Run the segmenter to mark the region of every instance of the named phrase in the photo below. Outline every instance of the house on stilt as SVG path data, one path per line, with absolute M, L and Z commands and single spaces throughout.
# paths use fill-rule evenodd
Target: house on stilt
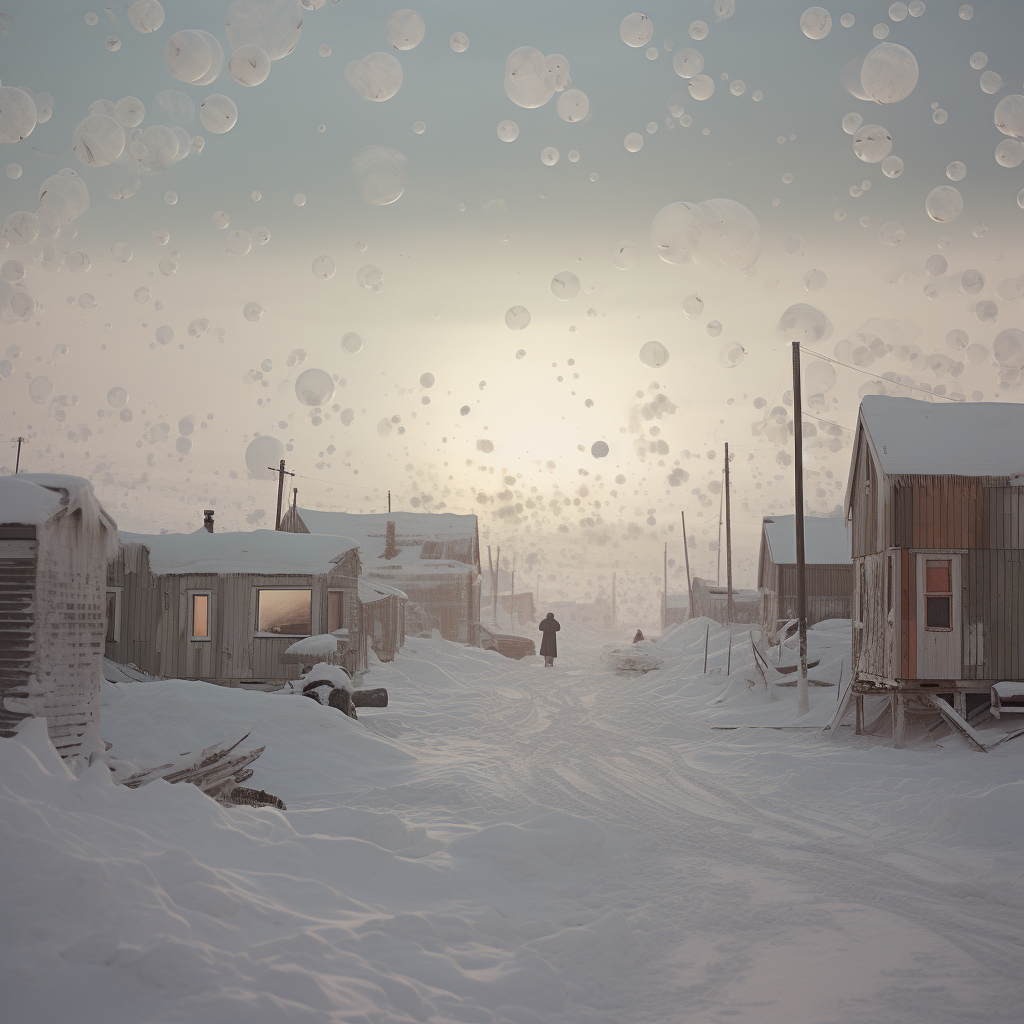
M 860 407 L 844 510 L 850 524 L 854 573 L 853 602 L 853 661 L 858 733 L 863 729 L 864 696 L 878 694 L 890 697 L 894 746 L 903 746 L 908 715 L 922 708 L 935 711 L 927 696 L 943 695 L 962 716 L 989 700 L 990 686 L 1000 681 L 1024 681 L 1024 405 L 1000 403 L 947 404 L 868 395 Z

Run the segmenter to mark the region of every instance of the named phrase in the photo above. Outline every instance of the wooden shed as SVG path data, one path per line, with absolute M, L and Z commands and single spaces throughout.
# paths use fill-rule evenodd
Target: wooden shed
M 358 592 L 360 561 L 357 543 L 347 538 L 281 534 L 271 530 L 213 533 L 201 529 L 193 534 L 121 535 L 120 549 L 107 568 L 107 590 L 113 612 L 106 643 L 106 657 L 162 677 L 206 680 L 228 686 L 246 682 L 270 682 L 299 677 L 300 666 L 281 659 L 287 648 L 301 637 L 348 629 L 353 641 L 344 666 L 353 674 L 367 666 L 359 631 L 360 615 Z
M 405 608 L 406 628 L 410 635 L 436 628 L 445 639 L 476 645 L 480 618 L 481 572 L 477 516 L 448 513 L 410 513 L 354 514 L 292 507 L 282 518 L 281 531 L 351 537 L 359 544 L 363 568 L 363 578 L 382 582 L 403 592 L 408 598 Z
M 662 610 L 662 629 L 664 630 L 673 625 L 685 622 L 689 617 L 689 600 L 686 594 L 669 594 L 663 595 Z
M 408 598 L 402 591 L 374 580 L 360 579 L 358 587 L 360 610 L 360 631 L 367 639 L 377 657 L 383 662 L 393 661 L 398 650 L 404 645 L 406 625 L 405 611 Z
M 117 549 L 117 526 L 96 499 L 91 484 L 82 478 L 45 474 L 23 474 L 0 478 L 0 736 L 13 736 L 18 722 L 29 716 L 46 717 L 50 739 L 62 757 L 89 756 L 99 748 L 98 723 L 106 608 L 104 580 L 108 556 Z
M 729 625 L 728 606 L 728 588 L 698 577 L 693 577 L 692 583 L 693 597 L 693 617 L 705 616 L 725 625 Z M 761 616 L 761 597 L 757 590 L 733 588 L 733 613 L 731 621 L 735 623 L 752 624 L 759 623 Z
M 892 697 L 894 745 L 903 745 L 907 702 L 928 692 L 947 696 L 962 715 L 986 700 L 994 682 L 1024 680 L 1024 405 L 997 403 L 935 403 L 870 395 L 862 400 L 844 509 L 851 527 L 854 570 L 853 643 L 858 730 L 863 726 L 863 696 L 880 692 Z
M 804 516 L 806 606 L 808 626 L 829 619 L 850 619 L 852 612 L 853 568 L 846 520 L 842 518 Z M 758 587 L 762 597 L 762 630 L 774 643 L 778 626 L 797 617 L 796 515 L 778 515 L 763 518 L 758 568 Z

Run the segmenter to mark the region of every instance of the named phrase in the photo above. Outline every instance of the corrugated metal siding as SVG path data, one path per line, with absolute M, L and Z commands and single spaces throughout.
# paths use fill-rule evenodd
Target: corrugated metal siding
M 964 661 L 962 679 L 1023 679 L 1024 673 L 1024 551 L 990 549 L 968 551 L 962 558 L 962 622 Z
M 35 527 L 6 528 L 0 541 L 0 736 L 12 736 L 18 723 L 26 717 L 25 713 L 6 706 L 6 700 L 28 697 L 28 684 L 36 654 L 34 601 L 38 545 L 35 539 Z

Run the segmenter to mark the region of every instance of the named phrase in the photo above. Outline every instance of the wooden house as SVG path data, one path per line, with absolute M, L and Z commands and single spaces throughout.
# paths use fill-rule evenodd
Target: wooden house
M 13 736 L 19 721 L 30 716 L 45 717 L 51 742 L 63 757 L 88 756 L 98 749 L 99 698 L 107 608 L 104 583 L 107 559 L 117 546 L 117 526 L 96 499 L 90 482 L 76 477 L 43 474 L 22 474 L 0 478 L 0 736 Z
M 437 628 L 444 639 L 476 645 L 481 603 L 481 573 L 479 535 L 476 516 L 447 513 L 416 513 L 358 514 L 291 507 L 282 518 L 281 532 L 352 537 L 359 546 L 364 578 L 390 585 L 408 596 L 405 608 L 406 630 L 409 635 Z
M 365 645 L 361 639 L 358 590 L 360 559 L 357 544 L 348 538 L 282 534 L 271 530 L 215 533 L 200 530 L 190 534 L 122 534 L 120 549 L 107 568 L 107 588 L 112 612 L 106 644 L 106 657 L 162 677 L 208 680 L 225 685 L 280 681 L 300 675 L 300 665 L 282 658 L 288 647 L 301 637 L 347 629 L 352 640 L 343 665 L 353 674 L 366 667 Z
M 397 652 L 404 644 L 406 633 L 405 611 L 408 599 L 402 591 L 373 580 L 360 578 L 358 588 L 360 615 L 360 632 L 367 640 L 379 660 L 383 662 L 393 661 Z
M 851 531 L 854 570 L 853 651 L 858 730 L 863 726 L 863 696 L 876 693 L 891 696 L 894 744 L 903 744 L 907 706 L 920 706 L 923 693 L 947 695 L 961 715 L 987 699 L 994 682 L 1024 680 L 1024 405 L 997 403 L 936 403 L 871 395 L 862 400 L 845 503 Z
M 707 617 L 727 626 L 730 621 L 728 613 L 728 588 L 694 576 L 692 580 L 693 600 L 693 617 Z M 736 623 L 750 624 L 759 623 L 761 616 L 761 596 L 757 590 L 733 588 L 733 612 L 731 622 Z
M 806 610 L 808 626 L 829 619 L 849 619 L 852 613 L 853 569 L 848 531 L 845 518 L 804 516 Z M 761 625 L 765 635 L 775 642 L 777 628 L 797 616 L 796 515 L 776 515 L 763 518 L 758 568 L 758 588 L 761 593 Z
M 662 608 L 662 620 L 661 625 L 663 630 L 673 625 L 685 622 L 689 616 L 689 600 L 686 594 L 669 594 L 663 595 Z

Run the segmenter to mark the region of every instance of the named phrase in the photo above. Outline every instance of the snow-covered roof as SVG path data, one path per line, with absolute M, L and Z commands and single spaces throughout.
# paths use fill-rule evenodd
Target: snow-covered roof
M 116 525 L 96 499 L 91 482 L 83 478 L 59 474 L 23 474 L 0 477 L 0 524 L 42 525 L 52 516 L 64 508 L 72 510 L 90 505 L 116 530 Z
M 889 475 L 904 474 L 1008 477 L 1024 473 L 1024 404 L 928 402 L 913 399 L 882 396 L 867 396 L 862 400 L 861 414 L 884 472 Z
M 267 529 L 248 532 L 231 532 L 211 533 L 202 528 L 193 533 L 152 535 L 121 533 L 121 545 L 142 544 L 149 550 L 151 571 L 156 575 L 207 574 L 225 575 L 238 573 L 269 575 L 323 574 L 332 570 L 341 557 L 358 546 L 355 540 L 345 537 L 282 533 Z
M 477 516 L 450 513 L 406 512 L 360 514 L 300 508 L 296 511 L 311 534 L 343 536 L 355 539 L 359 546 L 364 565 L 369 571 L 384 563 L 387 523 L 394 522 L 396 556 L 388 561 L 407 567 L 416 562 L 457 561 L 477 566 L 478 553 L 476 549 Z M 431 571 L 429 564 L 419 566 L 418 571 Z
M 850 537 L 844 519 L 840 517 L 822 517 L 804 516 L 805 563 L 809 565 L 834 565 L 851 563 Z M 775 515 L 764 519 L 764 533 L 772 561 L 777 565 L 796 563 L 796 515 Z
M 389 586 L 378 581 L 360 578 L 358 585 L 358 596 L 363 605 L 386 599 L 395 595 L 402 600 L 408 600 L 407 595 L 397 588 Z

